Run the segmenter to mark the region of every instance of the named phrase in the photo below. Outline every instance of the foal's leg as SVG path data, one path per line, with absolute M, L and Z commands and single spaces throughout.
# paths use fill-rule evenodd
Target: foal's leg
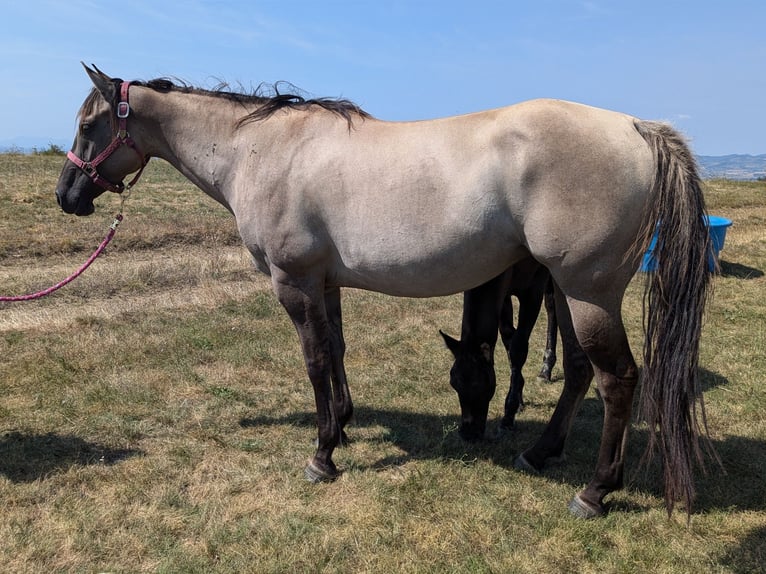
M 553 414 L 540 439 L 517 458 L 515 465 L 518 469 L 536 473 L 542 470 L 547 462 L 562 460 L 565 442 L 574 418 L 593 377 L 593 370 L 590 362 L 577 340 L 570 313 L 565 299 L 557 287 L 555 293 L 556 312 L 559 319 L 563 351 L 564 384 L 561 395 Z
M 502 341 L 508 358 L 511 371 L 510 384 L 504 405 L 504 415 L 501 421 L 501 428 L 509 429 L 513 427 L 515 415 L 523 401 L 518 384 L 514 377 L 514 341 L 516 333 L 516 329 L 514 325 L 513 299 L 510 291 L 504 298 L 499 318 L 499 329 Z
M 543 365 L 539 374 L 538 378 L 548 382 L 551 381 L 552 370 L 557 360 L 556 351 L 558 332 L 558 324 L 555 306 L 555 301 L 553 281 L 550 276 L 546 283 L 544 298 L 544 303 L 547 317 L 546 340 L 546 348 L 543 359 Z
M 325 296 L 325 305 L 329 324 L 330 348 L 332 367 L 332 388 L 334 408 L 341 430 L 341 446 L 349 443 L 344 428 L 353 415 L 353 406 L 344 366 L 344 358 L 346 347 L 343 335 L 341 305 L 341 296 L 339 287 L 326 290 Z
M 323 281 L 312 277 L 293 278 L 277 269 L 272 269 L 272 283 L 278 299 L 288 313 L 299 335 L 309 379 L 313 387 L 317 411 L 318 441 L 317 450 L 305 470 L 306 477 L 313 482 L 329 481 L 338 477 L 338 471 L 332 459 L 333 452 L 340 440 L 342 428 L 337 414 L 331 386 L 331 376 L 333 365 L 331 346 L 332 337 L 325 305 L 325 295 Z
M 542 303 L 545 285 L 545 281 L 536 281 L 537 273 L 529 286 L 517 292 L 517 296 L 519 300 L 519 315 L 517 327 L 513 330 L 511 297 L 508 296 L 501 315 L 500 327 L 501 335 L 507 351 L 511 368 L 511 375 L 509 392 L 506 398 L 504 416 L 500 425 L 505 428 L 512 428 L 515 421 L 515 415 L 524 406 L 523 395 L 523 390 L 525 382 L 523 375 L 523 368 L 527 360 L 529 347 L 529 339 L 537 319 Z M 510 317 L 503 316 L 506 312 L 506 304 L 510 311 Z M 540 276 L 548 273 L 540 267 Z

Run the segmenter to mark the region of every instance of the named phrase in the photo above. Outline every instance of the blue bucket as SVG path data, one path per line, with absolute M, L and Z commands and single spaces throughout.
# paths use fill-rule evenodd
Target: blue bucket
M 709 257 L 708 267 L 710 271 L 715 270 L 720 251 L 723 249 L 727 228 L 732 225 L 732 221 L 722 217 L 710 215 L 705 217 L 711 238 L 712 248 L 712 252 Z M 656 271 L 657 263 L 653 256 L 653 251 L 657 241 L 657 233 L 656 231 L 650 243 L 649 247 L 643 256 L 640 268 L 642 272 Z

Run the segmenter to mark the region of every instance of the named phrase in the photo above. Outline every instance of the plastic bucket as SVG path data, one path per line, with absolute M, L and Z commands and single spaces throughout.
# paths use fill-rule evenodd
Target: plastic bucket
M 712 246 L 712 253 L 710 254 L 708 264 L 709 270 L 713 271 L 719 258 L 719 254 L 724 245 L 727 228 L 732 225 L 732 221 L 723 217 L 710 215 L 705 217 L 709 230 Z M 656 270 L 657 264 L 655 259 L 653 253 L 657 240 L 657 232 L 655 232 L 648 249 L 643 256 L 640 268 L 641 272 L 650 272 Z

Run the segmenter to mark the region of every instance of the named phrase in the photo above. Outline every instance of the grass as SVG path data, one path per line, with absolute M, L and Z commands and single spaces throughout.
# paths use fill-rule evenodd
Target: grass
M 447 381 L 450 361 L 436 330 L 459 331 L 461 298 L 398 299 L 352 290 L 343 292 L 348 369 L 356 407 L 351 446 L 338 450 L 334 459 L 345 472 L 335 484 L 312 486 L 302 479 L 302 468 L 313 450 L 314 405 L 294 330 L 270 291 L 269 281 L 252 270 L 229 215 L 160 162 L 152 162 L 126 207 L 126 218 L 107 254 L 74 283 L 41 302 L 0 306 L 0 567 L 5 572 L 597 572 L 746 573 L 762 571 L 766 555 L 766 394 L 762 382 L 766 366 L 766 279 L 766 183 L 707 182 L 706 191 L 710 212 L 733 219 L 722 255 L 723 267 L 700 346 L 709 427 L 726 472 L 711 463 L 699 480 L 699 496 L 689 526 L 682 511 L 668 520 L 662 502 L 658 468 L 637 466 L 647 436 L 639 425 L 632 430 L 626 489 L 611 496 L 612 512 L 602 519 L 583 523 L 568 516 L 565 502 L 591 478 L 600 431 L 601 407 L 593 392 L 588 393 L 567 446 L 568 461 L 534 477 L 513 470 L 513 458 L 539 436 L 561 391 L 561 370 L 552 385 L 528 380 L 527 405 L 514 431 L 477 445 L 463 444 L 456 435 L 459 408 Z M 77 219 L 60 213 L 52 195 L 62 158 L 0 154 L 0 292 L 14 294 L 47 286 L 76 268 L 104 235 L 119 202 L 112 194 L 101 197 L 95 216 Z M 640 347 L 640 279 L 636 279 L 626 298 L 625 318 L 636 355 Z M 533 336 L 529 373 L 537 369 L 545 337 L 539 324 Z M 489 412 L 493 429 L 502 415 L 502 388 Z M 498 361 L 498 380 L 508 380 L 508 366 Z

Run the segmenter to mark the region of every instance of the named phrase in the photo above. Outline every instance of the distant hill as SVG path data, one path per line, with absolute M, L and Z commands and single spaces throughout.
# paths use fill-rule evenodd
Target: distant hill
M 697 156 L 697 160 L 700 166 L 703 178 L 707 179 L 720 178 L 739 180 L 754 180 L 762 178 L 766 178 L 766 154 L 756 155 L 736 155 L 716 156 Z

